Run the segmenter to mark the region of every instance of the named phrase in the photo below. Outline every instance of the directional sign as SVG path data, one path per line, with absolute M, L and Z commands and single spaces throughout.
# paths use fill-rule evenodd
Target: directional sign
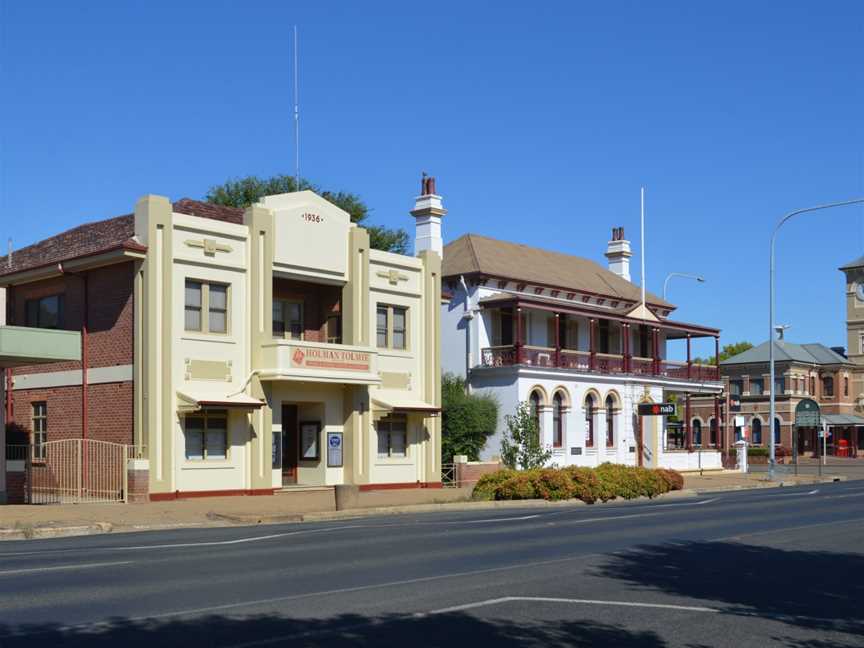
M 676 414 L 677 409 L 675 403 L 640 403 L 638 406 L 638 414 L 641 416 L 672 416 Z

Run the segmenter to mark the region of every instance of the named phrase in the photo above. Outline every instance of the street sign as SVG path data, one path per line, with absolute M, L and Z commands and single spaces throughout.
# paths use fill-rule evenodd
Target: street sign
M 729 408 L 730 412 L 741 412 L 741 399 L 740 395 L 729 395 Z
M 638 414 L 641 416 L 672 416 L 676 414 L 677 409 L 675 403 L 640 403 L 638 406 Z
M 340 432 L 328 432 L 327 437 L 327 467 L 343 467 L 343 434 Z
M 819 427 L 821 424 L 821 414 L 819 406 L 815 400 L 807 398 L 800 401 L 796 407 L 795 412 L 795 427 Z

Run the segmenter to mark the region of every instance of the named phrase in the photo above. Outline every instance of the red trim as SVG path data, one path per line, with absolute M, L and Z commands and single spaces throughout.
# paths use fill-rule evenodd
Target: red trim
M 443 482 L 409 482 L 407 483 L 394 483 L 372 484 L 363 484 L 358 486 L 359 491 L 393 490 L 404 489 L 439 489 L 443 488 Z
M 267 489 L 242 489 L 220 490 L 198 491 L 177 491 L 170 493 L 153 493 L 149 494 L 149 500 L 153 502 L 166 501 L 171 501 L 181 499 L 185 499 L 209 497 L 240 496 L 252 496 L 273 495 L 276 489 L 269 488 Z

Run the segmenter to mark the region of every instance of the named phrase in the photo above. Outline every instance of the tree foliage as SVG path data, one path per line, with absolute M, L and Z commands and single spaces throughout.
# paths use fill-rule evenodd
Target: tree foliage
M 366 228 L 370 236 L 371 248 L 402 254 L 409 253 L 409 235 L 403 228 L 395 229 L 364 224 L 369 215 L 369 208 L 357 194 L 341 191 L 329 191 L 301 178 L 298 190 L 311 190 L 348 213 L 352 221 Z M 204 199 L 209 203 L 233 207 L 245 208 L 261 200 L 264 196 L 298 191 L 296 179 L 288 175 L 277 175 L 267 178 L 252 176 L 229 180 L 220 185 L 211 187 Z
M 508 467 L 512 469 L 530 470 L 542 467 L 548 462 L 552 455 L 551 450 L 542 446 L 540 438 L 538 423 L 532 413 L 528 402 L 523 402 L 518 405 L 515 414 L 505 416 L 507 428 L 502 438 L 501 445 L 502 462 Z
M 476 461 L 489 436 L 494 433 L 497 423 L 499 406 L 497 401 L 493 396 L 486 394 L 465 394 L 465 380 L 452 374 L 444 374 L 442 378 L 442 462 L 451 463 L 453 455 L 466 455 L 470 461 Z
M 720 362 L 721 362 L 753 348 L 754 345 L 747 341 L 741 341 L 739 342 L 725 345 L 720 352 Z M 697 358 L 693 360 L 697 364 L 716 364 L 716 356 L 713 355 L 707 358 Z

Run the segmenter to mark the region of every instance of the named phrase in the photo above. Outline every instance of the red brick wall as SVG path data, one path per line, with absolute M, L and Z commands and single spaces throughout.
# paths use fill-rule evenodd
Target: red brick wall
M 129 262 L 88 271 L 88 368 L 96 368 L 133 364 L 134 332 L 133 264 Z M 82 437 L 82 389 L 81 384 L 54 388 L 15 390 L 12 397 L 13 409 L 10 421 L 30 431 L 32 427 L 32 402 L 46 401 L 48 405 L 48 440 Z M 89 417 L 88 438 L 123 443 L 133 443 L 133 382 L 88 385 Z M 26 300 L 61 293 L 65 296 L 64 311 L 64 329 L 80 331 L 83 317 L 84 282 L 79 275 L 67 275 L 14 287 L 9 296 L 10 324 L 24 325 L 26 321 Z M 81 362 L 64 362 L 15 368 L 14 375 L 30 374 L 81 369 Z
M 141 503 L 149 501 L 149 470 L 130 470 L 128 472 L 128 494 L 127 499 L 129 503 Z
M 454 464 L 455 472 L 455 478 L 458 486 L 469 486 L 475 484 L 483 475 L 495 472 L 499 470 L 504 466 L 497 462 L 473 462 L 471 463 L 458 463 Z
M 327 316 L 332 313 L 338 313 L 340 309 L 341 289 L 337 287 L 314 284 L 291 280 L 276 278 L 273 283 L 273 299 L 289 299 L 303 302 L 304 328 L 304 340 L 315 342 L 327 342 L 326 324 Z
M 7 470 L 6 477 L 6 487 L 7 503 L 12 504 L 23 504 L 25 501 L 26 475 L 25 471 L 17 472 L 11 472 Z

